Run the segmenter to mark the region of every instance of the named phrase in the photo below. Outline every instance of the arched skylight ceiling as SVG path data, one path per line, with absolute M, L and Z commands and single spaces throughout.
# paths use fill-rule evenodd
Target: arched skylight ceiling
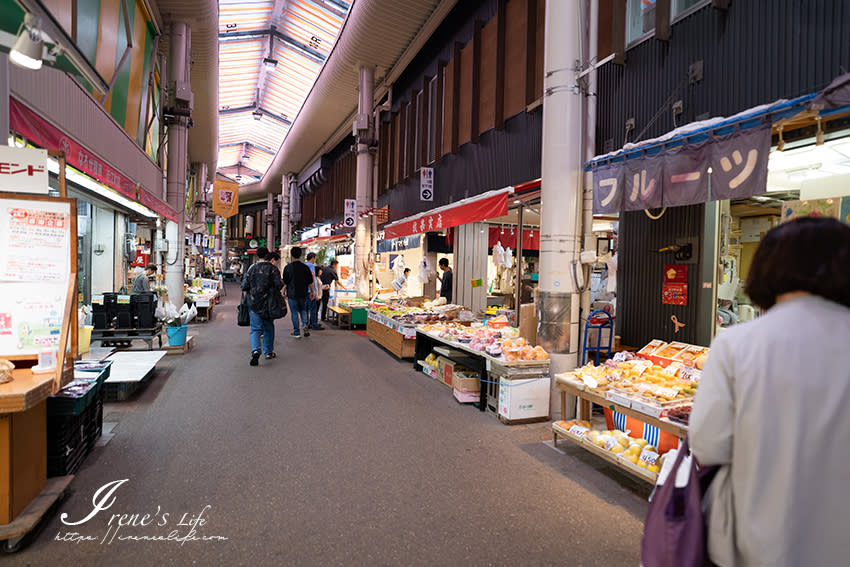
M 267 170 L 332 49 L 352 2 L 340 0 L 219 0 L 220 13 L 219 30 L 219 139 L 218 173 L 242 184 L 258 181 Z

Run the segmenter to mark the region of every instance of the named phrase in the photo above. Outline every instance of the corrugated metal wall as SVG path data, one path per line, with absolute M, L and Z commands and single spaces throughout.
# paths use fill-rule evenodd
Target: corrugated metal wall
M 701 243 L 704 230 L 704 205 L 668 208 L 659 220 L 651 220 L 643 211 L 629 212 L 621 214 L 618 252 L 617 295 L 617 331 L 623 344 L 636 347 L 642 347 L 653 339 L 674 340 L 689 343 L 697 343 L 699 304 L 701 277 L 699 263 L 688 264 L 688 304 L 684 306 L 663 305 L 661 301 L 665 265 L 683 263 L 674 259 L 672 252 L 658 253 L 659 249 L 675 243 L 676 239 L 697 237 Z M 672 315 L 685 326 L 675 333 Z M 699 244 L 694 251 L 694 258 L 700 263 Z
M 791 98 L 821 89 L 837 76 L 850 70 L 850 0 L 751 0 L 731 2 L 727 12 L 707 6 L 673 25 L 670 42 L 663 42 L 652 38 L 626 51 L 626 65 L 605 64 L 599 71 L 598 89 L 597 153 L 620 148 L 624 144 L 626 119 L 634 116 L 636 124 L 629 141 L 644 129 L 669 97 L 683 101 L 684 113 L 678 119 L 678 126 L 707 116 L 725 116 L 782 98 Z M 668 106 L 646 131 L 642 140 L 659 136 L 674 128 L 672 112 Z M 704 79 L 691 85 L 687 80 L 689 65 L 703 60 Z

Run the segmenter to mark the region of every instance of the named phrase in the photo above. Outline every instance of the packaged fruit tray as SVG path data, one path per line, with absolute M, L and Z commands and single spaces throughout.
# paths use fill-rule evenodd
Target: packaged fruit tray
M 584 435 L 592 428 L 590 422 L 584 421 L 578 421 L 574 420 L 566 421 L 561 420 L 557 422 L 553 423 L 553 429 L 557 431 L 558 435 L 571 439 L 578 443 L 582 443 Z

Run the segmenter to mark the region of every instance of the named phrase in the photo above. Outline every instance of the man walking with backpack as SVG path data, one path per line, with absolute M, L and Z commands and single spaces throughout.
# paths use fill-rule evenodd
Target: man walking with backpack
M 266 359 L 277 358 L 274 349 L 275 328 L 273 319 L 267 317 L 267 306 L 273 294 L 279 294 L 283 285 L 278 267 L 267 259 L 270 253 L 266 247 L 258 247 L 257 252 L 258 262 L 251 266 L 244 277 L 241 289 L 249 293 L 250 317 L 250 329 L 251 353 L 250 366 L 257 366 L 262 348 Z M 279 255 L 273 253 L 272 260 L 279 259 Z
M 301 339 L 303 326 L 303 337 L 310 337 L 308 305 L 309 300 L 315 300 L 313 281 L 314 281 L 313 273 L 308 266 L 301 261 L 302 249 L 296 246 L 291 249 L 291 261 L 283 270 L 283 282 L 285 286 L 285 294 L 290 308 L 293 327 L 293 331 L 290 336 Z

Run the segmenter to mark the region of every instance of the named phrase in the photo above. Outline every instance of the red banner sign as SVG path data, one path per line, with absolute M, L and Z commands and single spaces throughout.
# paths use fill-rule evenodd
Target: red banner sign
M 164 202 L 151 193 L 145 190 L 140 188 L 138 198 L 139 203 L 163 216 L 167 219 L 177 223 L 178 217 L 177 212 Z
M 509 190 L 494 191 L 455 203 L 444 207 L 440 207 L 428 213 L 422 213 L 406 219 L 389 224 L 384 229 L 384 235 L 386 239 L 395 238 L 434 231 L 506 215 L 508 208 L 507 202 Z

